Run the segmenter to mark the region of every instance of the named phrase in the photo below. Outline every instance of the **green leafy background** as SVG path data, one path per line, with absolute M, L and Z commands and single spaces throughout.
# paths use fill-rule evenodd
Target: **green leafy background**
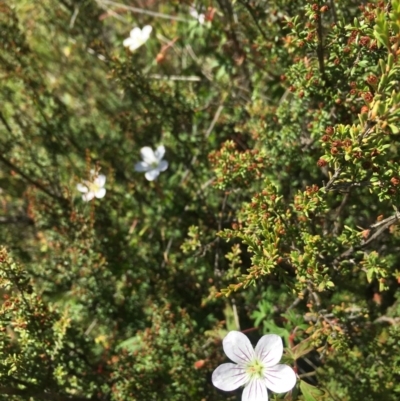
M 299 400 L 398 400 L 400 396 L 400 236 L 398 227 L 400 198 L 399 120 L 400 112 L 400 1 L 302 0 L 131 1 L 87 0 L 0 0 L 0 241 L 0 256 L 0 399 L 16 401 L 240 400 L 240 392 L 224 393 L 211 386 L 211 372 L 226 359 L 220 342 L 229 330 L 242 330 L 254 343 L 266 332 L 282 336 L 286 349 L 283 360 L 297 370 L 299 384 L 287 395 L 270 395 L 272 399 Z M 169 168 L 151 183 L 133 169 L 143 146 L 165 145 Z M 84 203 L 75 185 L 88 178 L 94 167 L 107 177 L 105 198 Z M 132 53 L 121 44 L 134 26 L 152 25 L 150 40 Z M 203 25 L 189 14 L 191 4 L 206 17 Z

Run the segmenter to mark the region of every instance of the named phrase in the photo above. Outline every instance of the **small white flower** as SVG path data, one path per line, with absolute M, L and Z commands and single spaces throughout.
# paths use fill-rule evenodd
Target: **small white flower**
M 130 36 L 123 41 L 123 45 L 127 48 L 128 46 L 130 51 L 134 51 L 145 43 L 149 38 L 152 31 L 152 27 L 150 25 L 146 25 L 141 30 L 138 26 L 131 30 L 130 35 Z
M 95 197 L 99 199 L 103 198 L 106 194 L 106 190 L 104 187 L 106 181 L 106 177 L 104 175 L 96 173 L 95 170 L 90 170 L 90 181 L 84 179 L 82 183 L 77 184 L 77 190 L 83 193 L 82 199 L 87 202 L 91 200 Z
M 168 167 L 168 162 L 163 159 L 165 152 L 165 146 L 161 145 L 157 147 L 155 152 L 149 147 L 144 147 L 140 150 L 143 161 L 139 162 L 135 164 L 135 171 L 140 172 L 145 172 L 145 176 L 148 181 L 152 181 L 156 179 L 161 172 L 165 171 Z
M 192 6 L 191 6 L 189 10 L 189 14 L 194 18 L 197 19 L 200 24 L 204 24 L 205 20 L 205 15 L 203 14 L 199 14 L 196 9 Z
M 248 338 L 243 333 L 236 331 L 230 331 L 223 341 L 223 348 L 226 355 L 237 364 L 227 363 L 221 365 L 215 369 L 212 375 L 212 381 L 215 387 L 221 390 L 228 391 L 232 391 L 244 385 L 244 390 L 242 396 L 242 401 L 268 401 L 268 393 L 267 388 L 276 393 L 282 393 L 290 391 L 296 385 L 296 375 L 292 368 L 287 365 L 282 364 L 278 364 L 283 354 L 283 345 L 282 340 L 278 335 L 272 334 L 264 335 L 258 342 L 254 350 Z

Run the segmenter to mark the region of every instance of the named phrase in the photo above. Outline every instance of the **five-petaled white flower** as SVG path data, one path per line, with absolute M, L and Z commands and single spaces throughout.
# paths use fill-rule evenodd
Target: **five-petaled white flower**
M 155 152 L 149 147 L 144 147 L 140 150 L 143 161 L 139 162 L 135 164 L 135 171 L 140 172 L 145 172 L 145 176 L 148 181 L 152 181 L 156 179 L 161 172 L 165 171 L 168 167 L 168 162 L 163 159 L 165 152 L 165 146 L 161 145 L 157 147 Z
M 95 197 L 99 199 L 103 198 L 106 194 L 106 190 L 104 187 L 106 181 L 106 177 L 102 174 L 98 174 L 93 168 L 90 172 L 90 180 L 83 180 L 83 183 L 77 184 L 77 190 L 83 193 L 82 199 L 87 202 L 91 200 Z
M 205 20 L 205 15 L 201 13 L 198 13 L 195 7 L 191 6 L 189 10 L 190 15 L 194 18 L 197 19 L 200 24 L 204 24 Z
M 138 26 L 131 30 L 130 35 L 130 36 L 123 41 L 123 45 L 127 48 L 128 46 L 130 51 L 134 51 L 145 43 L 149 38 L 152 31 L 152 27 L 150 25 L 146 25 L 141 30 Z
M 293 369 L 287 365 L 282 364 L 278 364 L 282 356 L 283 350 L 283 345 L 282 340 L 278 335 L 272 334 L 264 335 L 258 342 L 254 350 L 248 338 L 243 333 L 236 331 L 230 331 L 223 341 L 223 348 L 226 355 L 237 364 L 229 363 L 224 363 L 214 370 L 212 377 L 213 384 L 218 388 L 225 391 L 232 391 L 243 385 L 245 386 L 242 396 L 242 401 L 268 401 L 268 393 L 267 388 L 276 393 L 282 393 L 290 391 L 296 385 L 296 375 Z

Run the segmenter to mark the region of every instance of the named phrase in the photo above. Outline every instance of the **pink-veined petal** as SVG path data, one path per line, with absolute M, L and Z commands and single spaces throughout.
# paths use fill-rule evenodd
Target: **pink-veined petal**
M 242 365 L 247 363 L 254 358 L 254 351 L 250 341 L 247 336 L 240 332 L 236 331 L 231 331 L 223 340 L 223 348 L 225 353 L 232 361 Z
M 145 41 L 149 38 L 153 28 L 149 25 L 147 25 L 143 27 L 141 31 L 141 36 L 144 41 Z
M 159 145 L 161 146 L 158 146 L 155 152 L 155 156 L 159 162 L 164 156 L 165 154 L 165 147 L 163 145 Z
M 275 365 L 279 363 L 282 357 L 283 351 L 283 343 L 281 337 L 275 334 L 268 334 L 261 337 L 257 344 L 255 348 L 255 353 L 260 359 L 266 367 L 270 367 Z
M 156 179 L 159 175 L 159 172 L 156 168 L 145 173 L 145 177 L 148 181 L 152 181 Z
M 134 167 L 135 171 L 140 172 L 145 172 L 152 168 L 146 163 L 142 161 L 141 162 L 137 162 Z
M 96 190 L 95 197 L 99 199 L 100 199 L 104 197 L 106 193 L 106 189 L 104 188 L 100 188 L 97 192 Z
M 245 369 L 235 364 L 230 363 L 226 363 L 217 367 L 214 371 L 212 375 L 212 382 L 214 386 L 221 390 L 227 391 L 231 391 L 235 390 L 246 383 L 248 379 L 248 375 L 246 374 Z
M 276 393 L 284 393 L 289 391 L 295 386 L 296 382 L 296 375 L 294 371 L 289 365 L 280 364 L 273 367 L 266 369 L 264 373 L 266 385 L 272 391 Z
M 88 191 L 88 190 L 87 186 L 84 185 L 80 183 L 78 183 L 77 186 L 77 190 L 83 193 L 87 193 Z
M 165 171 L 168 167 L 168 162 L 164 160 L 161 160 L 158 166 L 158 170 L 161 172 Z
M 87 202 L 93 199 L 94 198 L 94 194 L 93 192 L 89 192 L 87 193 L 86 193 L 82 195 L 82 199 Z
M 242 401 L 268 401 L 268 393 L 266 385 L 263 379 L 254 379 L 245 387 L 243 392 L 242 395 Z
M 104 175 L 100 174 L 94 179 L 94 184 L 98 186 L 98 187 L 102 187 L 104 186 L 106 181 L 106 177 Z
M 150 147 L 146 146 L 146 147 L 141 148 L 140 152 L 143 160 L 146 163 L 150 165 L 154 163 L 157 163 L 158 161 L 154 152 Z

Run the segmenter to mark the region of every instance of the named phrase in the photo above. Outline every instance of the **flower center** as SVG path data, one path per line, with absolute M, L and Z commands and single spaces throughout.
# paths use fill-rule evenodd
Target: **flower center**
M 247 373 L 250 377 L 252 379 L 259 379 L 263 377 L 264 377 L 264 370 L 265 368 L 262 362 L 257 359 L 255 359 L 248 363 L 245 369 Z
M 89 182 L 86 183 L 86 184 L 89 190 L 89 192 L 97 193 L 99 191 L 100 187 L 100 186 L 95 183 Z

